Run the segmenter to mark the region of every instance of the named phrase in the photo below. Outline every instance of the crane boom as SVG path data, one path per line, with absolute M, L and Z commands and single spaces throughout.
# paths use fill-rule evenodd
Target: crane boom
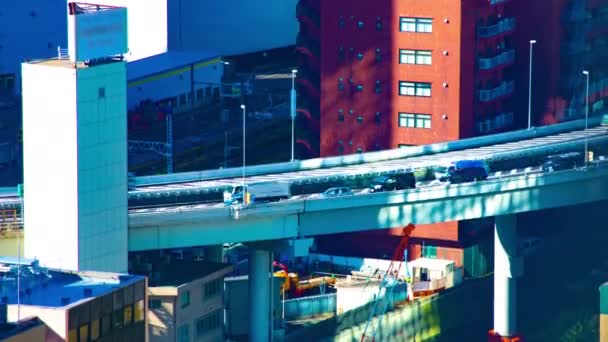
M 391 295 L 392 295 L 394 288 L 399 282 L 398 278 L 402 263 L 405 262 L 406 272 L 406 282 L 410 284 L 411 280 L 407 264 L 407 250 L 409 243 L 409 236 L 416 227 L 411 223 L 402 229 L 402 237 L 399 244 L 394 253 L 388 268 L 384 274 L 373 303 L 369 318 L 368 318 L 361 340 L 362 342 L 367 341 L 375 341 L 375 334 L 378 329 L 388 306 L 389 290 Z M 385 300 L 381 310 L 378 316 L 377 323 L 374 327 L 371 327 L 371 330 L 368 334 L 368 330 L 375 315 L 376 311 L 383 289 L 385 290 L 384 293 Z

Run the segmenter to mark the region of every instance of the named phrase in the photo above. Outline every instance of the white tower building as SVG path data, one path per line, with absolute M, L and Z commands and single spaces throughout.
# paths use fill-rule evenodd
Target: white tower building
M 118 55 L 127 51 L 126 9 L 100 6 L 81 7 L 72 3 L 68 17 L 69 55 L 49 60 L 32 61 L 22 64 L 22 83 L 23 115 L 25 256 L 29 258 L 38 258 L 43 265 L 67 269 L 123 272 L 127 271 L 128 228 L 127 215 L 127 190 L 126 63 Z

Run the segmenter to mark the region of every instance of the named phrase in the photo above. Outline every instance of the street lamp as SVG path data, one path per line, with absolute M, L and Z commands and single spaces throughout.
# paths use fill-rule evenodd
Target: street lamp
M 243 150 L 242 155 L 243 161 L 242 170 L 243 202 L 245 202 L 245 195 L 246 197 L 245 188 L 245 176 L 246 154 L 246 106 L 242 103 L 240 107 L 242 110 L 243 132 Z
M 584 154 L 585 152 L 585 166 L 589 165 L 588 164 L 588 130 L 587 132 L 588 126 L 589 102 L 589 86 L 590 72 L 587 70 L 583 70 L 583 74 L 586 75 L 586 94 L 585 98 L 586 102 L 585 119 L 585 141 L 584 145 L 585 149 Z
M 291 162 L 294 162 L 294 155 L 295 135 L 295 129 L 296 107 L 296 99 L 295 80 L 296 74 L 298 70 L 293 68 L 292 73 L 292 86 L 290 96 L 290 112 L 292 124 L 291 149 Z
M 529 91 L 528 112 L 528 129 L 532 128 L 531 127 L 531 110 L 532 88 L 532 73 L 533 63 L 532 65 L 533 57 L 533 46 L 536 42 L 536 40 L 531 40 L 529 41 L 530 45 L 529 52 L 530 53 L 529 62 Z

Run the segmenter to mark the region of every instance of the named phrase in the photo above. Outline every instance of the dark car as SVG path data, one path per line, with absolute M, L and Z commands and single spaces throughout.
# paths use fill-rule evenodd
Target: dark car
M 416 182 L 414 174 L 411 172 L 397 174 L 377 177 L 372 180 L 369 186 L 369 192 L 376 192 L 398 190 L 414 188 L 416 187 Z
M 464 160 L 453 163 L 448 169 L 448 180 L 452 183 L 458 183 L 469 182 L 487 179 L 488 175 L 488 169 L 487 165 L 484 161 L 480 160 Z
M 560 154 L 546 157 L 542 165 L 542 170 L 545 172 L 562 170 L 574 168 L 584 164 L 584 157 L 582 153 L 578 152 L 572 152 L 568 153 Z

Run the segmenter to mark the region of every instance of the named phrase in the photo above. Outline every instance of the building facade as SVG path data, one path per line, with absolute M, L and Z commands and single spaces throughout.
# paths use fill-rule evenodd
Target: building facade
M 173 253 L 163 251 L 159 252 L 139 253 L 132 255 L 130 262 L 130 272 L 149 276 L 148 308 L 149 320 L 149 341 L 167 342 L 172 341 L 178 342 L 195 341 L 220 341 L 224 339 L 224 277 L 232 271 L 232 266 L 220 263 L 207 261 L 184 252 Z
M 7 310 L 8 322 L 20 322 L 27 317 L 38 317 L 48 328 L 42 341 L 54 342 L 65 341 L 115 341 L 119 340 L 144 341 L 146 337 L 147 316 L 146 311 L 146 293 L 147 283 L 145 277 L 113 273 L 67 271 L 40 267 L 37 261 L 29 260 L 18 261 L 13 258 L 0 258 L 0 297 Z M 18 286 L 16 275 L 20 268 L 21 281 Z
M 382 5 L 369 1 L 360 0 L 355 4 L 345 1 L 321 1 L 320 88 L 320 156 L 329 156 L 432 143 L 458 139 L 512 128 L 513 116 L 509 99 L 515 88 L 511 67 L 515 57 L 511 36 L 516 27 L 510 1 L 476 1 L 456 2 L 447 0 L 434 2 L 415 1 L 385 1 Z

